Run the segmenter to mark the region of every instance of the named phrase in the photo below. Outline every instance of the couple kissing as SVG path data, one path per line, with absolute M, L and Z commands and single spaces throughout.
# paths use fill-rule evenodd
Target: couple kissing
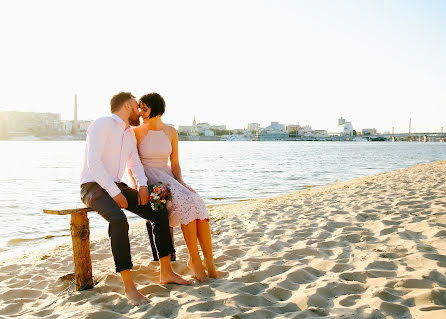
M 146 304 L 150 301 L 137 290 L 130 272 L 133 266 L 131 258 L 128 233 L 129 227 L 123 208 L 147 220 L 150 238 L 156 251 L 152 251 L 160 263 L 160 283 L 192 284 L 173 271 L 171 261 L 175 255 L 171 229 L 180 225 L 189 254 L 188 267 L 199 281 L 205 281 L 208 276 L 216 279 L 217 274 L 214 264 L 208 211 L 201 197 L 185 183 L 182 177 L 178 153 L 178 136 L 175 129 L 163 123 L 161 118 L 165 110 L 165 101 L 158 93 L 152 93 L 142 96 L 138 102 L 130 92 L 120 92 L 112 97 L 110 104 L 112 115 L 100 118 L 92 123 L 87 132 L 85 155 L 81 178 L 81 200 L 109 222 L 108 230 L 116 271 L 121 275 L 126 296 L 131 304 L 138 305 Z M 148 185 L 161 183 L 169 186 L 171 197 L 166 204 L 158 209 L 153 209 L 150 202 Z M 122 178 L 127 165 L 133 188 L 123 183 Z M 198 244 L 202 250 L 204 261 L 200 257 Z M 139 125 L 141 116 L 143 123 Z

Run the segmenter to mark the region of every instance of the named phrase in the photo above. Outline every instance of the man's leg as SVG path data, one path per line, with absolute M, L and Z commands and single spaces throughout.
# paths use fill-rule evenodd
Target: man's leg
M 146 226 L 151 247 L 154 260 L 155 261 L 159 261 L 159 259 L 156 248 L 154 240 L 153 229 L 152 223 L 150 221 L 146 221 Z M 174 240 L 173 233 L 173 229 L 174 228 L 170 227 L 170 231 L 172 239 L 172 244 L 174 248 Z M 171 261 L 176 261 L 176 256 L 175 252 L 171 254 Z
M 128 234 L 128 224 L 126 216 L 107 192 L 96 183 L 86 183 L 81 186 L 81 199 L 86 205 L 92 208 L 108 221 L 109 225 L 108 231 L 111 242 L 112 253 L 115 261 L 116 272 L 119 272 L 123 281 L 126 295 L 130 302 L 135 305 L 147 304 L 149 300 L 138 292 L 131 277 L 130 270 L 133 266 L 131 261 L 130 248 Z
M 166 209 L 154 211 L 150 205 L 139 206 L 137 198 L 138 192 L 123 183 L 117 183 L 123 195 L 126 197 L 128 204 L 128 210 L 138 215 L 147 220 L 149 220 L 154 224 L 153 231 L 155 240 L 155 244 L 160 263 L 160 283 L 164 284 L 167 283 L 190 284 L 193 283 L 184 279 L 174 272 L 171 266 L 170 255 L 175 252 L 173 246 L 170 232 L 168 215 Z

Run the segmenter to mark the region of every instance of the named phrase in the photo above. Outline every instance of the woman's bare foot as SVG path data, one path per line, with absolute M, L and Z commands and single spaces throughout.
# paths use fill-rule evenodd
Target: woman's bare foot
M 189 258 L 188 264 L 187 264 L 189 269 L 193 272 L 196 278 L 201 282 L 203 282 L 207 280 L 205 270 L 201 262 L 197 263 L 193 263 Z
M 174 272 L 173 271 L 166 274 L 160 274 L 160 283 L 163 284 L 173 283 L 181 285 L 189 285 L 193 283 L 194 282 L 186 280 Z
M 218 275 L 215 266 L 213 262 L 209 262 L 206 258 L 204 261 L 204 263 L 209 277 L 214 278 L 218 278 Z
M 145 305 L 150 303 L 149 299 L 143 295 L 136 289 L 130 289 L 130 290 L 125 292 L 125 294 L 126 296 L 129 301 L 129 303 L 135 306 L 140 306 Z

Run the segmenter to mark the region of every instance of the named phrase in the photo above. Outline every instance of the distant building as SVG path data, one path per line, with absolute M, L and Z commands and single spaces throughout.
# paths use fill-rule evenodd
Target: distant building
M 312 133 L 314 137 L 328 137 L 328 133 L 327 130 L 314 130 Z
M 3 139 L 7 139 L 8 137 L 8 124 L 6 120 L 4 118 L 3 114 L 0 113 L 0 140 Z
M 199 134 L 199 133 L 195 119 L 196 118 L 194 118 L 192 126 L 188 126 L 180 125 L 178 129 L 178 132 L 181 133 L 186 133 L 187 135 L 194 136 L 198 136 Z
M 7 127 L 6 135 L 9 137 L 32 136 L 46 136 L 59 135 L 62 131 L 61 115 L 57 113 L 44 113 L 28 112 L 10 111 L 0 112 L 3 122 L 7 123 L 6 127 Z
M 62 130 L 62 134 L 64 135 L 68 135 L 72 133 L 73 129 L 73 121 L 63 121 L 61 122 Z
M 261 128 L 260 124 L 258 123 L 249 123 L 247 127 L 247 131 L 254 133 L 259 131 Z
M 300 128 L 300 125 L 298 124 L 291 124 L 286 126 L 286 130 L 288 133 L 293 132 L 299 132 Z
M 210 129 L 211 127 L 211 125 L 207 123 L 198 123 L 196 126 L 199 133 L 204 133 L 205 131 Z
M 204 136 L 214 136 L 215 135 L 213 131 L 208 129 L 204 131 Z
M 311 127 L 312 126 L 307 125 L 300 127 L 300 128 L 298 132 L 298 135 L 301 136 L 308 136 L 308 137 L 312 136 L 312 133 L 313 131 Z
M 261 130 L 257 135 L 258 140 L 284 140 L 288 138 L 288 134 L 285 130 L 285 125 L 281 124 L 277 122 L 271 122 L 271 124 L 267 127 Z
M 214 125 L 209 129 L 216 130 L 227 130 L 227 129 L 226 125 Z
M 271 124 L 263 130 L 268 131 L 281 132 L 285 132 L 285 126 L 284 124 L 280 124 L 277 122 L 271 122 Z
M 341 136 L 348 136 L 353 135 L 353 127 L 351 123 L 346 121 L 342 117 L 338 119 L 338 131 Z
M 178 130 L 179 133 L 192 133 L 193 129 L 193 126 L 191 126 L 179 125 Z
M 89 127 L 93 122 L 94 121 L 88 120 L 80 120 L 82 121 L 77 121 L 78 125 L 79 134 L 80 133 L 86 133 Z
M 377 130 L 374 128 L 365 128 L 367 129 L 362 129 L 362 135 L 375 135 L 377 134 Z
M 238 134 L 242 134 L 242 136 L 245 132 L 245 130 L 243 129 L 234 129 L 230 132 L 232 132 L 232 134 L 236 134 L 236 135 Z

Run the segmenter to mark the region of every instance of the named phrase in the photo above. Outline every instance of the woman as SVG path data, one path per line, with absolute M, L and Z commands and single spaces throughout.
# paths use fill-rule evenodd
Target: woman
M 165 110 L 165 100 L 155 92 L 142 96 L 139 102 L 143 124 L 134 128 L 138 144 L 138 148 L 142 164 L 150 184 L 161 182 L 169 185 L 172 197 L 167 204 L 167 208 L 169 215 L 170 226 L 175 227 L 180 225 L 189 254 L 188 266 L 193 272 L 199 281 L 206 281 L 206 270 L 209 277 L 217 278 L 213 257 L 211 236 L 209 224 L 209 214 L 201 197 L 190 187 L 184 181 L 182 177 L 178 154 L 178 136 L 176 130 L 162 122 L 161 117 Z M 199 242 L 204 258 L 204 268 L 198 249 Z M 170 157 L 170 166 L 167 164 Z

